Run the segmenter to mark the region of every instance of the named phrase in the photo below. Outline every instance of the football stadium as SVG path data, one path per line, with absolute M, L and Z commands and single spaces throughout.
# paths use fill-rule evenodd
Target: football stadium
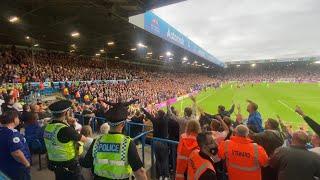
M 320 0 L 296 1 L 265 1 L 171 0 L 52 0 L 48 1 L 34 0 L 1 0 L 0 8 L 0 180 L 130 180 L 282 180 L 320 180 L 320 65 L 319 37 Z

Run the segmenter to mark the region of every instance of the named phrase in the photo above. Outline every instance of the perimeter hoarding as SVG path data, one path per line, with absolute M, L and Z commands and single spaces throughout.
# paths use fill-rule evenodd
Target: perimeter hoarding
M 211 62 L 219 66 L 224 67 L 224 63 L 216 58 L 212 55 L 207 52 L 192 41 L 177 30 L 169 24 L 159 17 L 152 12 L 148 11 L 142 15 L 140 15 L 134 16 L 129 18 L 129 22 L 136 25 L 141 28 L 153 34 L 174 44 L 182 48 Z

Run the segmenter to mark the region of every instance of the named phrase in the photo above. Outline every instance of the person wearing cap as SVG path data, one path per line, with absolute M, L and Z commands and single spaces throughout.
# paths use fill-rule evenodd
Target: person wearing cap
M 129 179 L 133 173 L 136 179 L 141 180 L 146 180 L 147 178 L 146 173 L 144 169 L 135 144 L 133 140 L 128 136 L 122 135 L 122 130 L 129 114 L 128 111 L 128 103 L 120 103 L 112 105 L 114 106 L 106 112 L 106 118 L 110 126 L 110 130 L 108 134 L 104 134 L 100 136 L 93 142 L 84 158 L 80 160 L 81 165 L 86 168 L 92 168 L 94 173 L 94 180 L 111 179 Z
M 67 122 L 70 117 L 71 102 L 66 100 L 60 100 L 50 105 L 49 108 L 52 114 L 52 122 L 48 124 L 45 128 L 44 139 L 48 154 L 48 168 L 54 172 L 56 180 L 63 180 L 67 179 L 70 180 L 74 180 L 83 179 L 83 178 L 77 156 L 78 155 L 77 142 L 86 142 L 86 137 L 79 134 L 74 128 L 70 126 Z

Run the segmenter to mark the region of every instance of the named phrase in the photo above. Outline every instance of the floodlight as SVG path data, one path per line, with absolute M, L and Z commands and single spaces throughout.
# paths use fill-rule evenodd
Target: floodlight
M 18 22 L 19 20 L 20 19 L 16 16 L 12 16 L 9 18 L 9 22 L 14 23 Z
M 80 35 L 80 33 L 78 32 L 72 32 L 71 35 L 73 37 L 79 37 Z
M 106 44 L 109 46 L 115 45 L 114 44 L 114 42 L 112 41 L 110 41 Z
M 251 67 L 255 67 L 256 66 L 255 62 L 254 64 L 251 64 Z

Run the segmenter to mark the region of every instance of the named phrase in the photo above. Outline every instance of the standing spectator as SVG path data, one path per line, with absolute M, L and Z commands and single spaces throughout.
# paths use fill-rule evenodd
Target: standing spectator
M 319 124 L 309 117 L 310 116 L 305 115 L 305 114 L 302 109 L 298 106 L 297 106 L 295 111 L 300 115 L 301 115 L 306 122 L 319 137 L 320 135 L 320 124 Z
M 282 146 L 284 142 L 283 136 L 280 131 L 279 124 L 276 120 L 269 118 L 265 123 L 265 131 L 258 133 L 253 133 L 248 136 L 256 143 L 260 145 L 265 149 L 268 156 L 270 157 L 273 153 L 275 149 Z M 272 180 L 277 179 L 277 172 L 273 169 L 268 166 L 269 167 L 266 167 L 262 168 L 262 179 L 265 180 Z
M 82 154 L 80 155 L 83 157 L 85 156 L 88 150 L 91 145 L 92 141 L 93 143 L 93 139 L 92 136 L 93 138 L 92 128 L 90 126 L 86 125 L 84 126 L 83 126 L 80 132 L 80 134 L 86 137 L 87 139 L 87 140 L 83 147 L 84 149 Z
M 293 132 L 292 143 L 290 147 L 281 147 L 276 149 L 274 153 L 270 159 L 270 166 L 276 169 L 278 173 L 278 180 L 311 180 L 315 179 L 314 177 L 320 178 L 320 156 L 314 153 L 307 150 L 306 145 L 308 141 L 308 136 L 305 132 L 301 131 Z
M 198 134 L 200 131 L 200 124 L 195 120 L 190 120 L 187 125 L 187 128 L 185 133 L 181 135 L 177 150 L 177 156 L 176 175 L 176 180 L 182 180 L 186 179 L 187 175 L 187 166 L 189 158 L 190 153 L 194 150 L 199 148 L 196 138 Z
M 249 129 L 243 125 L 238 125 L 235 130 L 235 136 L 231 137 L 231 139 L 221 143 L 219 146 L 218 154 L 220 158 L 226 160 L 226 164 L 229 178 L 229 180 L 241 180 L 245 179 L 256 180 L 261 180 L 261 167 L 268 165 L 268 157 L 264 149 L 260 146 L 253 142 L 248 137 L 249 133 Z
M 157 141 L 154 143 L 156 163 L 157 174 L 157 178 L 169 178 L 169 167 L 168 146 L 167 144 L 162 142 Z M 166 117 L 165 119 L 165 112 L 162 110 L 158 110 L 158 111 L 155 116 L 152 115 L 143 108 L 141 108 L 142 112 L 145 114 L 147 119 L 151 120 L 153 127 L 153 137 L 167 139 L 168 137 L 168 122 Z
M 84 158 L 88 151 L 93 141 L 93 137 L 92 128 L 90 126 L 86 125 L 82 127 L 80 134 L 86 137 L 87 138 L 87 142 L 83 145 L 83 151 L 80 157 L 80 158 Z M 93 179 L 93 175 L 91 169 L 92 168 L 82 168 L 82 173 L 84 177 L 84 179 Z
M 23 106 L 23 110 L 21 114 L 20 119 L 23 123 L 26 122 L 26 117 L 29 112 L 30 114 L 30 106 L 28 104 L 24 104 Z
M 220 115 L 216 115 L 216 118 L 219 120 L 215 120 L 215 119 L 211 121 L 211 130 L 212 136 L 216 143 L 217 144 L 221 144 L 219 143 L 226 139 L 230 131 L 229 132 L 229 128 L 226 124 L 222 119 Z M 216 170 L 216 175 L 218 179 L 222 179 L 224 175 L 223 172 L 224 165 L 220 158 L 216 155 L 215 157 L 214 155 L 214 166 Z M 228 116 L 225 116 L 225 118 L 228 118 Z
M 192 95 L 190 98 L 193 102 L 192 108 L 188 107 L 187 106 L 184 110 L 184 118 L 181 118 L 171 112 L 171 108 L 169 107 L 168 108 L 168 115 L 169 117 L 174 119 L 175 120 L 179 123 L 179 133 L 180 137 L 183 133 L 185 133 L 186 126 L 188 122 L 188 121 L 197 119 L 196 118 L 196 100 Z M 167 102 L 167 106 L 170 106 L 169 105 Z
M 93 117 L 95 117 L 95 115 L 92 110 L 91 110 L 89 105 L 84 105 L 84 108 L 82 113 L 84 121 L 84 125 L 90 125 L 91 122 Z
M 0 170 L 12 179 L 15 180 L 31 180 L 30 173 L 30 169 L 31 155 L 28 146 L 24 137 L 18 131 L 14 129 L 20 122 L 18 112 L 13 110 L 9 111 L 5 111 L 0 117 L 0 121 L 2 125 L 0 128 Z
M 313 148 L 309 150 L 316 153 L 319 155 L 320 155 L 320 138 L 317 134 L 313 134 L 311 140 L 311 144 L 312 142 Z
M 179 123 L 172 118 L 172 117 L 167 114 L 166 119 L 167 117 L 168 125 L 168 139 L 174 141 L 179 141 Z M 174 170 L 175 172 L 176 167 L 177 149 L 177 145 L 175 144 L 170 144 L 169 146 L 170 150 L 169 155 L 169 161 L 170 169 Z M 173 108 L 175 107 L 168 107 L 167 105 L 167 108 L 171 108 L 171 112 L 175 115 L 178 116 L 178 112 Z
M 258 109 L 258 105 L 250 100 L 247 100 L 249 104 L 248 103 L 247 110 L 249 112 L 249 116 L 247 121 L 247 125 L 249 128 L 251 130 L 258 133 L 263 131 L 264 130 L 262 125 L 262 121 L 261 114 L 257 111 Z
M 195 150 L 190 154 L 188 164 L 188 179 L 205 180 L 217 180 L 216 172 L 214 168 L 214 164 L 213 157 L 217 154 L 218 150 L 217 145 L 214 140 L 211 132 L 202 132 L 197 135 L 197 143 L 199 144 L 200 150 Z
M 218 120 L 212 120 L 211 125 L 212 134 L 217 144 L 220 144 L 221 141 L 226 140 L 224 139 L 228 136 L 229 132 L 229 128 L 226 124 L 222 119 L 220 115 L 218 115 L 216 116 Z
M 144 121 L 143 122 L 144 118 L 141 114 L 139 110 L 137 110 L 135 114 L 131 119 L 131 121 L 132 123 L 141 124 L 141 125 L 130 125 L 130 137 L 133 138 L 142 133 Z
M 236 121 L 233 123 L 233 128 L 236 128 L 238 125 L 243 124 L 242 120 L 243 122 L 243 117 L 242 117 L 240 104 L 238 104 L 237 107 Z
M 231 110 L 225 110 L 225 107 L 223 105 L 219 105 L 218 108 L 218 115 L 219 115 L 223 118 L 226 116 L 230 117 L 233 112 L 234 112 L 235 104 L 233 103 L 230 109 Z
M 26 139 L 31 151 L 36 152 L 45 152 L 46 150 L 44 141 L 43 137 L 44 131 L 42 127 L 40 127 L 39 123 L 38 123 L 36 114 L 34 113 L 28 112 L 30 113 L 25 114 L 26 121 L 25 122 L 25 135 Z
M 101 125 L 100 128 L 100 133 L 103 134 L 108 134 L 110 130 L 110 127 L 108 123 L 105 123 Z

